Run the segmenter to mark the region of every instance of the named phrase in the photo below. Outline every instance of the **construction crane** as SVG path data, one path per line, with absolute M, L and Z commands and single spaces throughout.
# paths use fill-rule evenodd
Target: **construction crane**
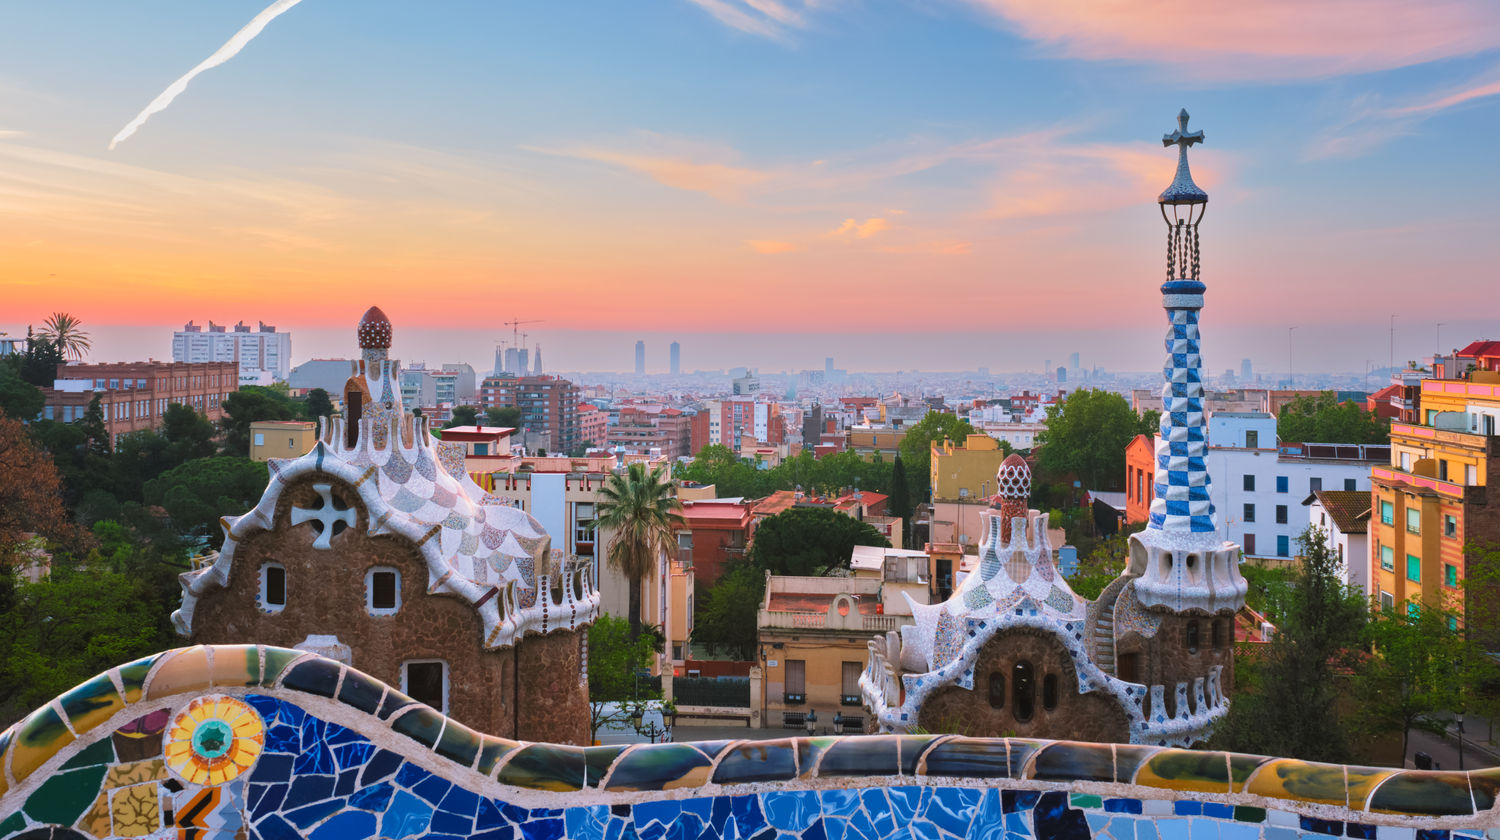
M 513 329 L 513 341 L 512 345 L 518 348 L 522 346 L 521 343 L 522 339 L 519 330 L 519 325 L 526 324 L 542 323 L 543 319 L 535 319 L 525 320 L 513 319 L 509 321 L 502 321 L 501 325 L 510 325 Z

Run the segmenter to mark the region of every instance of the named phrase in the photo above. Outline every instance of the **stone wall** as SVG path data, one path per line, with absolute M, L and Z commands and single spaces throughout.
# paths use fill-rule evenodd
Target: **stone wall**
M 1321 840 L 1332 836 L 1376 840 L 1484 840 L 1500 827 L 1500 771 L 1404 771 L 1135 745 L 908 735 L 713 742 L 580 748 L 519 742 L 475 732 L 350 667 L 297 651 L 249 645 L 173 650 L 115 668 L 70 691 L 0 735 L 0 839 L 87 837 L 407 838 L 420 836 L 528 840 L 735 840 L 762 837 L 783 840 L 883 840 L 887 838 L 1062 838 L 1066 840 Z
M 515 731 L 515 651 L 508 649 L 485 650 L 482 622 L 474 607 L 455 597 L 428 594 L 429 568 L 416 547 L 402 536 L 369 536 L 364 505 L 352 504 L 358 521 L 333 538 L 327 551 L 310 547 L 316 535 L 311 525 L 290 526 L 287 521 L 291 507 L 317 508 L 321 502 L 313 483 L 334 484 L 334 493 L 347 504 L 360 497 L 354 489 L 325 475 L 295 481 L 280 497 L 275 512 L 276 528 L 250 532 L 237 546 L 226 588 L 209 588 L 199 599 L 191 642 L 209 644 L 264 644 L 292 648 L 311 635 L 335 635 L 353 650 L 352 665 L 390 685 L 401 686 L 401 664 L 407 660 L 440 659 L 449 663 L 449 714 L 466 725 L 507 737 L 527 737 Z M 372 616 L 366 611 L 365 574 L 376 566 L 397 568 L 400 573 L 401 609 L 395 616 Z M 264 612 L 259 603 L 261 566 L 270 561 L 286 568 L 286 606 L 277 613 Z
M 1083 741 L 1129 741 L 1129 723 L 1116 698 L 1103 692 L 1079 693 L 1077 675 L 1070 652 L 1052 635 L 1021 626 L 999 633 L 983 646 L 975 663 L 973 690 L 951 684 L 932 693 L 922 705 L 918 724 L 928 731 L 992 737 L 1006 735 L 1034 738 L 1041 733 L 1070 732 Z M 1032 714 L 1028 720 L 1018 720 L 1014 692 L 1015 665 L 1023 661 L 1031 664 L 1034 674 Z M 1043 703 L 1043 683 L 1049 674 L 1057 680 L 1057 704 L 1050 710 Z M 992 705 L 990 695 L 991 674 L 1004 678 L 999 708 Z

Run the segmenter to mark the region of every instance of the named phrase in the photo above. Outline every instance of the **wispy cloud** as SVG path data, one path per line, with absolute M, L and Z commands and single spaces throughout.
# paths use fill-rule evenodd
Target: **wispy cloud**
M 202 73 L 225 63 L 235 56 L 258 35 L 274 19 L 298 4 L 302 0 L 277 0 L 258 14 L 209 57 L 172 83 L 165 91 L 153 100 L 110 141 L 108 148 L 111 150 L 134 134 L 151 116 L 164 110 L 184 91 L 192 80 Z
M 831 231 L 828 236 L 832 238 L 848 238 L 867 239 L 889 228 L 890 224 L 885 218 L 873 217 L 861 222 L 854 218 L 846 218 L 838 228 Z
M 728 160 L 705 160 L 690 150 L 672 151 L 656 149 L 644 152 L 588 146 L 557 148 L 523 146 L 523 150 L 555 156 L 596 162 L 643 174 L 664 185 L 677 189 L 705 193 L 723 200 L 738 201 L 747 189 L 764 183 L 771 178 L 771 173 L 736 165 Z M 648 135 L 655 140 L 661 139 L 659 135 Z M 652 142 L 657 146 L 672 144 Z
M 687 0 L 708 13 L 725 26 L 747 33 L 780 41 L 786 41 L 790 30 L 801 29 L 807 25 L 807 12 L 814 3 L 810 0 L 804 0 L 800 9 L 783 0 Z
M 1500 5 L 1490 0 L 1323 0 L 1242 0 L 1232 3 L 1185 4 L 1177 0 L 1057 0 L 1041 3 L 1030 0 L 961 0 L 990 14 L 1002 25 L 1066 57 L 1093 60 L 1123 60 L 1191 69 L 1210 78 L 1251 79 L 1288 79 L 1375 71 L 1482 52 L 1500 46 Z
M 1422 123 L 1452 109 L 1474 101 L 1500 95 L 1500 68 L 1495 68 L 1486 75 L 1463 84 L 1414 98 L 1399 104 L 1386 104 L 1382 97 L 1369 93 L 1360 95 L 1352 101 L 1343 117 L 1319 133 L 1303 152 L 1307 159 L 1359 157 L 1394 139 L 1415 134 Z

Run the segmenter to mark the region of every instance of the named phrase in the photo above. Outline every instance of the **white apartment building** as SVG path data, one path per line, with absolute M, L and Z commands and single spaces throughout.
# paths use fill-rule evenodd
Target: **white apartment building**
M 1276 418 L 1265 412 L 1215 412 L 1209 418 L 1207 468 L 1212 479 L 1210 496 L 1216 508 L 1222 537 L 1239 543 L 1247 557 L 1290 558 L 1296 555 L 1297 539 L 1308 525 L 1305 515 L 1292 513 L 1309 496 L 1321 490 L 1370 491 L 1370 466 L 1389 461 L 1389 446 L 1304 443 L 1279 444 L 1276 433 Z
M 191 321 L 173 335 L 173 360 L 177 362 L 236 362 L 243 373 L 254 377 L 255 371 L 268 371 L 274 381 L 286 381 L 290 373 L 291 337 L 289 333 L 277 331 L 276 327 L 260 323 L 254 331 L 242 321 L 230 328 L 210 321 L 206 329 Z
M 1369 492 L 1338 490 L 1319 490 L 1303 501 L 1308 508 L 1308 525 L 1317 527 L 1326 532 L 1329 545 L 1334 549 L 1339 559 L 1339 576 L 1346 584 L 1370 593 L 1370 566 L 1368 525 L 1373 498 Z

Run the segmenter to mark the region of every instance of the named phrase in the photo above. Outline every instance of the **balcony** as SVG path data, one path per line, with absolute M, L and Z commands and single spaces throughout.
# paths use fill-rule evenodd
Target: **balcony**
M 800 705 L 806 703 L 806 697 L 804 693 L 785 693 L 783 696 L 783 705 Z
M 761 628 L 769 629 L 822 630 L 843 632 L 853 630 L 862 632 L 881 633 L 912 623 L 912 617 L 880 614 L 870 615 L 853 613 L 843 616 L 818 613 L 760 610 L 758 623 Z

